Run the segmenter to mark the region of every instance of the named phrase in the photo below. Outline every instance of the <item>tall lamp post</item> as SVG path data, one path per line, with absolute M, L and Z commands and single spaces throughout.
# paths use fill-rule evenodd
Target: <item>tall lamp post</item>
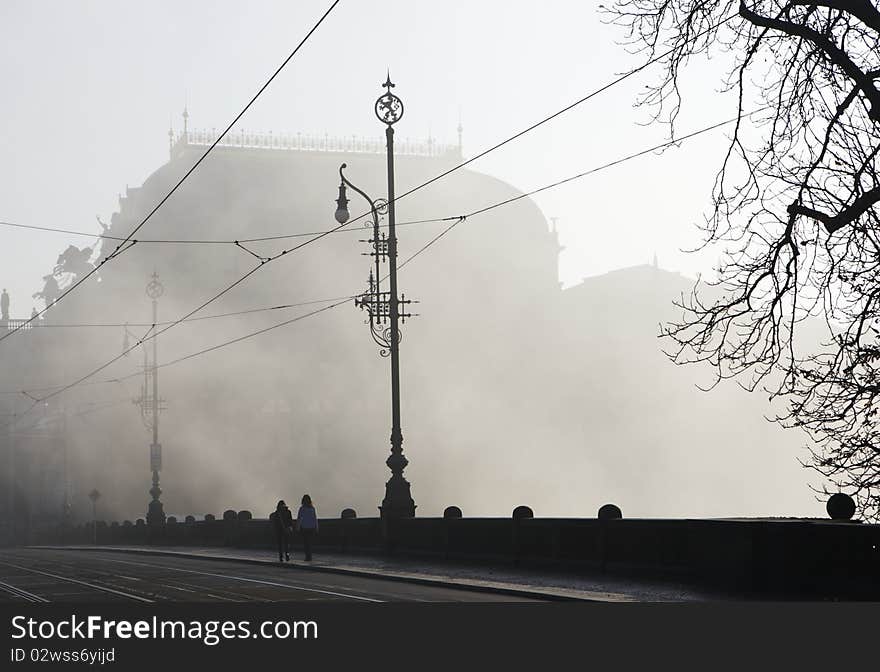
M 400 416 L 399 346 L 401 338 L 400 325 L 410 314 L 401 311 L 401 307 L 412 302 L 398 296 L 397 277 L 397 243 L 395 227 L 394 157 L 393 150 L 394 131 L 393 126 L 403 115 L 404 108 L 401 99 L 390 90 L 395 87 L 389 75 L 384 83 L 385 91 L 375 102 L 375 114 L 386 126 L 387 170 L 387 200 L 374 200 L 348 180 L 342 172 L 347 166 L 343 163 L 339 170 L 341 180 L 335 218 L 342 225 L 350 219 L 346 189 L 350 187 L 368 201 L 371 210 L 373 234 L 370 240 L 374 265 L 370 271 L 367 291 L 355 299 L 355 304 L 367 313 L 371 336 L 378 345 L 382 356 L 390 356 L 391 366 L 392 426 L 390 439 L 392 452 L 385 462 L 393 474 L 386 484 L 385 496 L 379 509 L 382 519 L 414 517 L 416 506 L 411 496 L 410 485 L 402 475 L 408 461 L 403 454 L 403 439 Z M 381 264 L 388 260 L 388 291 L 382 291 Z M 379 233 L 379 216 L 388 213 L 388 236 Z
M 159 484 L 160 480 L 159 476 L 162 466 L 162 447 L 159 441 L 159 426 L 160 402 L 158 384 L 158 354 L 157 350 L 158 340 L 155 334 L 152 340 L 152 366 L 148 367 L 145 362 L 145 383 L 140 401 L 142 412 L 146 415 L 149 411 L 152 431 L 152 443 L 150 447 L 150 469 L 152 473 L 152 486 L 149 491 L 151 498 L 146 516 L 147 525 L 164 525 L 166 518 L 162 503 L 159 498 L 162 492 Z M 158 319 L 158 300 L 164 292 L 164 288 L 158 279 L 158 274 L 154 272 L 151 279 L 146 288 L 146 294 L 152 301 L 153 329 L 157 329 Z M 148 390 L 150 381 L 152 389 Z
M 93 544 L 97 544 L 97 530 L 96 526 L 97 522 L 96 509 L 96 504 L 98 500 L 101 496 L 101 494 L 97 489 L 93 489 L 88 495 L 88 496 L 92 503 L 93 509 Z
M 8 468 L 6 485 L 8 498 L 7 507 L 7 519 L 9 534 L 9 540 L 11 545 L 16 545 L 16 540 L 15 512 L 16 506 L 16 491 L 18 486 L 16 474 L 16 436 L 18 413 L 13 410 L 12 417 L 12 421 L 7 427 L 9 432 L 8 441 Z

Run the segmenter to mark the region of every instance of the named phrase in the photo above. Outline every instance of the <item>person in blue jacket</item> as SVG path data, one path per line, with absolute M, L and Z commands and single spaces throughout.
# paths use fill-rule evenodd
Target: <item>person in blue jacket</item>
M 318 524 L 316 511 L 309 494 L 305 494 L 302 498 L 300 507 L 297 516 L 297 528 L 303 539 L 304 552 L 306 561 L 312 561 L 311 545 L 313 536 L 318 533 Z

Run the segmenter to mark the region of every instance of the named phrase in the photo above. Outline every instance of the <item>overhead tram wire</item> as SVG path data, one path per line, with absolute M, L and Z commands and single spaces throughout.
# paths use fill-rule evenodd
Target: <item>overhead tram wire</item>
M 675 52 L 675 47 L 673 47 L 596 89 L 570 104 L 491 147 L 416 186 L 401 194 L 394 197 L 394 203 L 426 187 L 525 135 L 619 84 Z M 686 40 L 684 44 L 695 41 L 715 30 L 738 16 L 739 12 L 735 11 L 726 17 Z M 453 220 L 449 227 L 439 235 L 441 236 L 462 222 L 461 216 L 454 216 L 441 219 L 435 219 L 426 221 L 446 221 Z M 364 212 L 359 215 L 350 219 L 347 224 L 360 219 L 370 214 L 370 212 Z M 346 225 L 343 224 L 327 233 L 332 233 Z
M 157 368 L 165 368 L 202 355 L 240 342 L 274 330 L 306 319 L 331 310 L 353 299 L 357 295 L 351 295 L 332 304 L 282 322 L 206 348 L 165 363 L 159 364 Z M 24 412 L 13 414 L 15 419 L 3 425 L 0 429 L 4 429 L 8 426 L 20 420 L 31 412 L 36 407 L 55 393 L 34 401 Z M 142 370 L 119 378 L 103 381 L 98 381 L 90 384 L 120 383 L 125 380 L 143 375 Z M 64 389 L 70 389 L 69 385 Z
M 291 319 L 270 327 L 272 329 L 289 324 L 336 307 L 349 301 L 358 295 L 353 294 L 348 296 L 311 300 L 297 303 L 271 307 L 238 311 L 224 314 L 201 317 L 182 321 L 194 321 L 212 319 L 223 317 L 297 307 L 301 307 L 323 303 L 333 303 L 331 305 Z M 0 395 L 24 395 L 36 403 L 40 403 L 72 386 L 70 385 L 56 385 L 20 390 L 0 391 Z M 133 377 L 143 375 L 141 371 L 124 376 L 97 381 L 77 383 L 83 385 L 100 385 L 120 382 Z M 94 326 L 148 326 L 152 329 L 156 325 L 148 324 L 121 323 L 117 324 L 103 324 L 91 325 L 87 324 L 55 325 L 53 326 L 83 327 Z M 125 355 L 147 341 L 146 336 L 138 340 L 136 344 L 125 351 Z M 52 394 L 42 397 L 35 397 L 30 393 L 53 392 Z M 172 325 L 180 323 L 172 321 L 158 324 L 165 324 Z M 118 357 L 112 361 L 118 361 Z
M 767 110 L 770 106 L 766 106 L 747 113 L 742 114 L 689 133 L 640 151 L 633 153 L 621 158 L 591 169 L 510 198 L 473 211 L 461 217 L 467 218 L 484 213 L 510 203 L 523 199 L 596 173 L 645 155 L 675 146 L 686 140 L 696 137 Z
M 523 130 L 436 176 L 396 197 L 395 202 L 439 180 L 540 127 L 617 85 L 670 55 L 674 52 L 676 48 L 672 48 L 650 59 L 641 65 L 629 71 L 545 118 L 535 123 Z M 738 16 L 738 12 L 733 12 L 722 20 L 691 37 L 687 42 L 693 42 L 706 35 Z
M 260 257 L 254 254 L 262 262 L 243 276 L 183 317 L 178 319 L 161 330 L 145 336 L 130 348 L 81 378 L 42 399 L 41 401 L 60 394 L 74 386 L 78 385 L 118 360 L 148 340 L 154 338 L 177 325 L 219 298 L 247 279 L 266 264 L 335 232 L 369 214 L 365 212 L 292 248 L 284 250 L 271 257 Z M 488 149 L 396 197 L 395 202 L 427 186 L 535 129 L 597 95 L 609 89 L 660 60 L 675 51 L 670 49 L 562 109 Z M 213 149 L 280 71 L 284 66 L 338 3 L 336 0 L 304 39 L 255 96 L 247 106 L 203 155 L 196 165 Z M 692 37 L 690 41 L 696 40 L 739 15 L 735 12 L 724 19 Z M 44 309 L 15 329 L 0 337 L 0 341 L 19 330 L 44 313 Z M 109 256 L 94 269 L 68 289 L 59 299 L 64 297 L 108 260 Z M 135 230 L 135 233 L 182 182 L 182 179 Z M 451 218 L 455 220 L 437 239 L 444 235 L 468 216 Z M 187 174 L 195 169 L 194 165 Z M 243 241 L 233 241 L 237 244 Z
M 287 234 L 281 234 L 250 238 L 241 238 L 236 240 L 220 239 L 138 239 L 137 244 L 212 245 L 228 245 L 233 246 L 237 244 L 265 242 L 304 237 L 315 236 L 326 233 L 348 232 L 359 232 L 359 229 L 347 229 L 343 231 L 339 227 L 329 232 L 325 230 Z M 24 224 L 5 221 L 0 221 L 0 226 L 45 232 L 60 233 L 98 239 L 121 241 L 126 240 L 121 237 L 75 230 Z M 448 221 L 448 218 L 437 218 L 398 222 L 397 226 Z M 366 215 L 361 215 L 358 219 L 362 218 Z M 352 223 L 347 221 L 346 225 Z
M 290 253 L 298 250 L 329 235 L 354 220 L 348 221 L 290 248 L 281 251 L 270 257 L 257 257 L 261 262 L 216 294 L 183 316 L 173 321 L 157 331 L 154 324 L 147 333 L 132 346 L 121 353 L 80 378 L 45 397 L 41 400 L 53 397 L 85 381 L 114 363 L 144 343 L 155 338 L 188 319 L 235 288 L 265 266 L 274 261 Z
M 684 141 L 716 129 L 735 121 L 740 117 L 735 117 L 724 121 L 719 122 L 671 140 L 640 151 L 591 169 L 527 192 L 512 198 L 501 201 L 460 216 L 441 218 L 445 220 L 454 220 L 452 224 L 435 237 L 415 253 L 406 259 L 400 266 L 402 268 L 444 236 L 456 226 L 467 219 L 521 199 L 607 169 L 633 159 L 679 144 Z M 356 295 L 340 298 L 336 303 L 304 316 L 300 316 L 283 322 L 269 329 L 283 326 L 342 304 L 349 300 Z M 66 386 L 58 386 L 54 388 L 39 388 L 35 391 L 54 389 L 59 391 L 38 400 L 43 401 L 79 383 L 74 383 Z M 149 333 L 128 350 L 135 350 L 139 345 L 153 337 Z M 116 378 L 87 384 L 95 384 L 116 382 L 121 379 Z M 751 116 L 766 109 L 766 106 L 742 116 L 746 117 Z M 304 302 L 299 305 L 329 301 L 337 301 L 336 299 L 324 299 L 311 302 Z M 171 326 L 181 323 L 182 319 L 167 323 Z M 119 360 L 121 355 L 110 362 Z M 254 333 L 264 333 L 265 329 Z M 233 341 L 237 342 L 242 339 L 238 338 Z M 106 368 L 109 364 L 100 368 Z M 206 318 L 194 318 L 198 319 L 208 319 Z M 151 325 L 151 329 L 156 325 Z
M 319 240 L 370 214 L 365 212 L 330 230 L 323 232 L 292 248 L 284 250 L 272 257 L 257 257 L 261 263 L 207 301 L 183 317 L 167 325 L 164 329 L 146 336 L 126 351 L 74 382 L 61 388 L 44 399 L 54 396 L 82 383 L 146 341 L 172 328 L 224 295 L 268 263 L 287 254 Z M 395 202 L 429 185 L 520 137 L 616 85 L 674 52 L 670 49 L 551 115 L 467 160 L 396 197 Z M 187 173 L 125 240 L 131 242 L 132 237 L 195 169 L 208 154 L 213 149 L 329 14 L 340 0 L 335 0 L 318 22 L 222 134 L 215 141 Z M 107 261 L 130 248 L 121 243 L 116 250 L 102 260 L 100 264 L 66 290 L 55 302 L 59 301 L 97 271 Z M 737 16 L 736 11 L 716 24 L 693 36 L 690 41 L 696 40 Z M 26 326 L 47 311 L 48 307 L 1 337 L 0 342 Z M 465 220 L 467 216 L 450 218 L 453 222 L 437 239 Z M 258 240 L 282 239 L 293 235 L 263 238 Z M 254 242 L 254 240 L 232 241 L 237 245 L 242 242 Z
M 329 7 L 298 44 L 223 131 L 167 193 L 117 246 L 114 251 L 101 260 L 97 265 L 68 287 L 54 302 L 53 307 L 80 286 L 106 263 L 128 250 L 138 241 L 133 238 L 137 233 L 178 189 L 184 182 L 200 165 L 287 65 L 338 4 L 341 0 L 334 0 Z M 48 310 L 48 306 L 0 337 L 0 342 L 19 331 Z
M 465 215 L 453 216 L 420 221 L 452 221 L 452 223 L 425 246 L 401 264 L 400 269 L 465 220 L 477 215 L 582 178 L 648 154 L 667 148 L 737 121 L 739 116 L 722 121 L 654 146 L 569 177 L 473 211 Z M 255 272 L 265 264 L 288 252 L 284 251 L 257 266 L 213 298 L 183 318 L 170 322 L 160 323 L 166 327 L 155 334 L 145 336 L 128 350 L 90 374 L 86 378 L 108 366 L 146 341 L 183 322 L 208 319 L 229 315 L 244 314 L 261 310 L 272 310 L 273 308 L 244 311 L 200 318 L 191 318 L 193 314 L 209 303 L 214 301 Z M 742 115 L 743 118 L 751 116 L 768 108 L 764 107 Z M 336 299 L 318 299 L 314 303 L 336 301 Z M 321 234 L 326 235 L 341 228 L 336 227 Z M 290 306 L 306 305 L 313 302 L 304 302 Z M 52 395 L 62 392 L 65 388 L 61 387 Z M 344 297 L 341 302 L 347 301 L 350 297 Z M 157 324 L 150 327 L 161 326 Z
M 645 155 L 680 143 L 734 122 L 740 117 L 734 117 L 682 136 L 678 138 L 635 153 L 603 165 L 544 186 L 513 198 L 507 199 L 464 215 L 444 218 L 455 221 L 402 262 L 397 268 L 401 269 L 430 248 L 459 224 L 471 217 L 481 214 L 537 193 L 551 189 Z M 238 343 L 288 325 L 331 310 L 355 298 L 356 294 L 311 312 L 209 347 L 160 365 L 159 368 L 174 365 L 213 351 Z M 748 117 L 766 109 L 765 107 L 742 116 Z M 122 380 L 143 374 L 137 372 L 119 379 Z
M 396 197 L 395 202 L 439 180 L 519 138 L 613 87 L 661 60 L 671 54 L 675 50 L 671 49 L 660 54 L 584 96 L 576 101 L 461 163 Z M 218 239 L 138 239 L 137 243 L 192 244 L 229 244 L 263 242 L 339 232 L 343 225 L 329 231 L 317 232 L 305 232 L 249 238 L 240 238 L 236 240 Z M 0 225 L 18 228 L 61 233 L 126 242 L 130 241 L 132 234 L 125 238 L 101 234 L 91 234 L 79 231 L 0 221 Z M 739 14 L 735 12 L 726 18 L 695 35 L 688 41 L 694 41 L 723 25 Z M 398 226 L 412 224 L 445 221 L 456 218 L 441 218 L 398 223 Z M 244 110 L 209 148 L 205 155 L 220 141 L 244 112 Z M 349 220 L 345 225 L 371 214 L 366 212 Z M 135 229 L 136 232 L 144 222 Z
M 677 138 L 628 155 L 621 158 L 543 186 L 515 197 L 503 200 L 478 209 L 464 215 L 443 218 L 431 221 L 453 220 L 451 224 L 401 263 L 399 269 L 403 268 L 445 236 L 454 228 L 468 219 L 527 197 L 571 182 L 635 159 L 681 143 L 735 122 L 741 117 L 737 116 L 724 121 L 715 123 Z M 273 330 L 333 309 L 358 295 L 354 294 L 350 296 L 303 302 L 296 305 L 305 305 L 330 301 L 332 304 L 303 315 L 290 319 L 186 356 L 160 366 L 166 366 L 195 357 Z M 116 383 L 142 374 L 141 371 L 121 377 L 87 383 L 76 383 L 65 386 L 46 387 L 14 392 L 0 392 L 0 394 L 24 394 L 30 398 L 36 399 L 27 392 L 58 390 L 52 394 L 35 401 L 35 405 L 78 384 L 90 385 Z M 764 107 L 742 115 L 746 119 L 769 108 Z M 147 338 L 144 338 L 129 350 L 137 348 Z M 116 357 L 113 361 L 120 359 Z
M 467 218 L 520 199 L 525 198 L 625 162 L 629 160 L 673 146 L 691 138 L 711 131 L 737 121 L 741 117 L 737 116 L 676 138 L 578 174 L 477 210 L 464 215 L 460 215 L 398 222 L 397 226 L 431 223 L 437 223 L 451 221 L 452 223 L 444 232 L 460 223 L 462 217 Z M 305 232 L 232 241 L 220 240 L 156 240 L 139 242 L 172 243 L 196 243 L 209 244 L 259 242 L 318 235 L 325 235 L 340 232 L 341 225 L 329 230 L 314 232 Z M 248 311 L 236 312 L 198 318 L 183 321 L 193 321 L 266 310 L 272 310 L 290 306 L 280 306 Z M 15 224 L 0 221 L 0 225 L 6 225 L 69 233 L 75 233 L 96 237 L 91 234 Z M 111 324 L 81 325 L 73 324 L 71 325 L 44 325 L 48 326 L 125 326 L 122 324 Z M 770 108 L 766 107 L 741 115 L 743 119 Z M 145 324 L 129 324 L 129 326 L 150 326 Z M 359 232 L 359 229 L 349 229 L 345 232 Z M 294 307 L 303 304 L 289 304 Z M 336 299 L 326 299 L 331 301 Z
M 180 323 L 187 323 L 267 312 L 283 310 L 317 304 L 333 302 L 348 297 L 334 297 L 323 299 L 318 299 L 258 308 L 247 309 L 198 317 L 192 317 L 181 321 Z M 136 327 L 150 327 L 153 323 L 135 322 L 115 322 L 113 323 L 59 323 L 41 324 L 31 328 L 113 328 Z M 173 325 L 174 321 L 157 322 L 155 326 Z
M 81 409 L 74 413 L 67 414 L 65 411 L 64 416 L 68 419 L 80 417 L 124 404 L 131 404 L 131 398 L 123 398 L 99 404 L 95 402 L 91 402 L 91 408 Z M 29 408 L 26 412 L 10 414 L 14 416 L 13 420 L 0 428 L 3 429 L 16 423 L 24 417 L 30 410 Z M 37 420 L 34 423 L 26 427 L 20 429 L 16 428 L 15 432 L 25 431 L 25 432 L 35 428 Z
M 160 330 L 144 337 L 134 346 L 67 386 L 49 395 L 55 396 L 86 380 L 115 362 L 146 341 L 156 337 L 192 316 L 236 287 L 268 263 L 319 240 L 370 214 L 365 212 L 348 221 L 270 257 L 261 257 L 244 248 L 248 252 L 259 259 L 260 263 L 240 278 L 187 314 Z M 488 149 L 396 197 L 395 202 L 431 184 L 541 126 L 588 100 L 620 83 L 672 53 L 670 49 L 571 104 Z M 219 142 L 256 99 L 339 2 L 336 0 L 309 33 L 236 118 L 205 152 L 199 160 L 126 239 L 130 242 L 133 235 L 170 196 Z M 97 266 L 63 293 L 58 300 L 62 299 L 115 255 L 128 249 L 121 242 L 116 251 L 107 257 Z M 735 17 L 738 13 L 733 13 L 726 18 L 692 37 L 690 41 L 696 40 Z M 27 325 L 46 311 L 48 307 L 0 338 L 0 342 Z M 449 230 L 462 221 L 456 217 Z M 237 245 L 243 241 L 232 241 Z
M 331 304 L 312 311 L 228 341 L 159 365 L 158 368 L 163 368 L 254 337 L 265 333 L 331 310 L 350 301 L 358 295 L 354 294 L 338 300 Z M 27 415 L 36 407 L 51 398 L 81 384 L 92 385 L 115 383 L 121 383 L 125 380 L 144 374 L 141 370 L 131 374 L 111 379 L 86 383 L 84 377 L 67 385 L 18 391 L 14 394 L 23 394 L 33 401 L 25 411 L 15 414 L 16 418 L 2 427 L 5 427 Z M 56 390 L 48 394 L 38 398 L 28 393 L 46 390 Z M 99 368 L 104 368 L 121 357 L 121 355 Z M 130 349 L 134 349 L 144 342 L 143 338 Z M 10 392 L 0 393 L 1 394 L 10 394 Z
M 62 393 L 73 387 L 83 383 L 139 347 L 145 343 L 155 338 L 187 320 L 207 306 L 220 298 L 246 280 L 252 275 L 269 263 L 322 237 L 328 235 L 329 232 L 308 240 L 292 248 L 282 251 L 271 257 L 265 258 L 257 265 L 209 299 L 205 301 L 183 316 L 165 325 L 162 329 L 156 330 L 157 324 L 151 325 L 147 332 L 131 346 L 109 360 L 73 382 L 63 386 L 40 399 L 40 401 L 45 401 Z
M 723 127 L 767 110 L 770 106 L 765 106 L 745 114 L 739 115 L 686 134 L 676 138 L 639 151 L 571 176 L 504 200 L 489 205 L 460 216 L 445 218 L 454 221 L 415 253 L 406 259 L 398 268 L 401 268 L 411 261 L 457 226 L 468 219 L 520 200 L 583 178 L 640 157 L 657 152 L 670 147 L 676 146 L 685 141 Z
M 196 357 L 249 339 L 268 332 L 306 319 L 331 310 L 350 301 L 358 295 L 352 295 L 343 299 L 305 314 L 290 319 L 261 329 L 207 348 L 198 351 L 170 361 L 158 366 L 160 368 L 171 366 Z M 121 380 L 142 374 L 138 372 L 120 379 Z
M 23 394 L 34 401 L 31 406 L 23 412 L 16 415 L 19 419 L 28 414 L 38 405 L 80 384 L 97 384 L 118 383 L 133 377 L 143 375 L 140 371 L 124 376 L 102 381 L 84 382 L 87 378 L 108 366 L 144 343 L 149 338 L 145 335 L 133 346 L 89 374 L 68 385 L 19 391 L 15 394 Z M 265 333 L 331 310 L 355 298 L 359 294 L 353 294 L 340 299 L 329 305 L 242 336 L 157 366 L 163 368 L 254 337 Z M 33 397 L 29 392 L 51 390 L 56 390 L 40 398 Z M 428 243 L 419 253 L 423 251 L 433 243 Z M 181 322 L 177 321 L 172 323 L 166 329 Z M 304 303 L 315 303 L 325 301 L 320 300 Z M 400 267 L 411 261 L 410 257 Z M 151 325 L 150 331 L 154 330 L 155 325 Z
M 359 294 L 353 294 L 331 304 L 273 325 L 269 326 L 189 354 L 159 365 L 158 368 L 168 367 L 249 339 L 288 325 L 307 319 L 336 308 L 359 296 Z M 402 268 L 433 245 L 456 224 L 462 222 L 464 217 L 457 217 L 455 223 L 439 235 L 435 237 L 414 254 L 405 259 L 398 268 Z M 142 375 L 142 372 L 136 372 L 117 379 L 119 381 Z

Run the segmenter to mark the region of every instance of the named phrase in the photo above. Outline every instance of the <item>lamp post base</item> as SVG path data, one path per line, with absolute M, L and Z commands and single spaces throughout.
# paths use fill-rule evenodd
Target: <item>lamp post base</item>
M 415 516 L 415 512 L 416 506 L 411 496 L 410 485 L 401 475 L 393 475 L 386 484 L 386 493 L 379 510 L 381 519 L 400 518 L 411 518 Z
M 154 469 L 152 479 L 152 486 L 150 492 L 152 499 L 148 506 L 148 511 L 146 517 L 146 521 L 148 525 L 164 525 L 166 521 L 163 505 L 159 499 L 162 491 L 159 485 L 159 475 L 158 470 Z
M 166 516 L 164 512 L 163 504 L 158 500 L 156 501 L 151 501 L 148 507 L 148 511 L 146 515 L 146 523 L 151 526 L 156 525 L 164 525 L 166 522 Z

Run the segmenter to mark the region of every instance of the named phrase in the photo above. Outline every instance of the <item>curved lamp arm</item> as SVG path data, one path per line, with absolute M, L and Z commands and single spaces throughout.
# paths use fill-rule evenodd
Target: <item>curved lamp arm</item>
M 345 224 L 350 217 L 347 205 L 349 201 L 346 192 L 346 187 L 350 187 L 363 197 L 369 203 L 372 215 L 373 231 L 373 241 L 375 256 L 376 284 L 376 292 L 380 291 L 379 290 L 381 247 L 379 227 L 379 209 L 377 206 L 377 202 L 372 199 L 362 190 L 347 179 L 343 172 L 347 167 L 347 163 L 342 163 L 338 171 L 340 176 L 339 196 L 337 200 L 336 220 L 341 224 Z
M 374 227 L 378 232 L 378 212 L 375 202 L 366 193 L 351 182 L 344 175 L 343 170 L 347 168 L 347 163 L 342 163 L 339 169 L 339 173 L 341 181 L 339 189 L 339 197 L 337 200 L 337 215 L 336 219 L 341 223 L 345 223 L 350 217 L 347 207 L 348 201 L 345 190 L 346 186 L 351 188 L 363 197 L 369 203 L 373 219 Z

